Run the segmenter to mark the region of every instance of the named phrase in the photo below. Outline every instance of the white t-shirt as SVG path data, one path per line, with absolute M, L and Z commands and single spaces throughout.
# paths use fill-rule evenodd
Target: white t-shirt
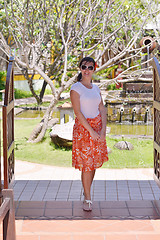
M 86 87 L 80 82 L 75 82 L 77 83 L 73 84 L 70 91 L 73 90 L 77 92 L 80 96 L 80 108 L 82 113 L 85 117 L 86 118 L 95 118 L 99 113 L 99 105 L 101 101 L 101 99 L 100 90 L 98 86 L 94 84 L 92 84 L 92 87 L 93 88 L 89 89 Z

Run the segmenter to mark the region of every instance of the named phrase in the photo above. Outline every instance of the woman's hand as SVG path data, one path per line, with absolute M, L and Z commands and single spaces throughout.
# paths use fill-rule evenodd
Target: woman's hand
M 92 129 L 90 132 L 91 137 L 95 140 L 100 140 L 100 136 L 97 132 Z
M 106 130 L 104 130 L 102 129 L 100 133 L 100 140 L 106 140 Z

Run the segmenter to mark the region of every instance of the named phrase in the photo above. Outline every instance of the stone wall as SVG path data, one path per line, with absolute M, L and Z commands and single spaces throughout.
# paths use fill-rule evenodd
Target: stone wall
M 144 97 L 138 98 L 124 98 L 116 97 L 116 99 L 112 99 L 106 98 L 105 101 L 105 105 L 107 109 L 107 118 L 108 122 L 122 122 L 126 121 L 131 122 L 153 122 L 153 99 L 151 98 L 142 98 Z

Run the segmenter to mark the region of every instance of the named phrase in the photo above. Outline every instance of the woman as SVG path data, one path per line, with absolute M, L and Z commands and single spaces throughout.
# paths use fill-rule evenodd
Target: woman
M 81 177 L 82 183 L 84 190 L 84 195 L 83 210 L 88 211 L 92 211 L 92 204 L 90 191 L 96 168 L 98 168 L 102 166 L 104 162 L 108 161 L 108 155 L 106 143 L 106 112 L 98 86 L 92 83 L 92 76 L 96 67 L 96 64 L 93 58 L 89 57 L 86 57 L 81 60 L 80 65 L 80 70 L 81 72 L 78 76 L 78 82 L 72 85 L 70 93 L 71 100 L 75 115 L 76 115 L 75 123 L 73 129 L 73 135 L 72 158 L 72 166 L 82 171 Z

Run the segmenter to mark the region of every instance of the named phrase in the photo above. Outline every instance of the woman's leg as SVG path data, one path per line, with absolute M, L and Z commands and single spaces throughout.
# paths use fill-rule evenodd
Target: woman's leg
M 95 175 L 95 171 L 97 170 L 93 170 L 92 173 L 92 183 Z
M 85 199 L 90 200 L 91 200 L 91 195 L 90 193 L 91 187 L 95 173 L 95 170 L 91 171 L 85 172 L 82 172 L 81 177 L 82 183 L 84 190 Z

